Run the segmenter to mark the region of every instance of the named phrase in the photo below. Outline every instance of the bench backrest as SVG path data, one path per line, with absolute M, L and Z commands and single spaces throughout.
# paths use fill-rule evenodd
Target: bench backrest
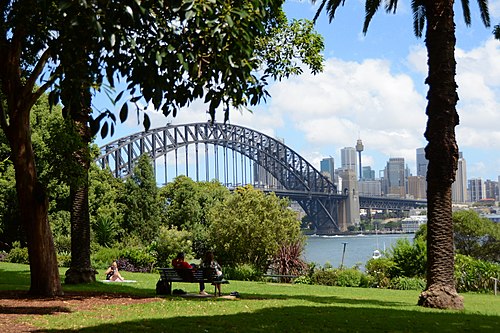
M 158 268 L 162 280 L 179 281 L 195 282 L 200 281 L 206 281 L 210 282 L 214 280 L 217 276 L 215 269 L 211 268 L 206 268 L 194 270 L 188 269 L 161 268 Z

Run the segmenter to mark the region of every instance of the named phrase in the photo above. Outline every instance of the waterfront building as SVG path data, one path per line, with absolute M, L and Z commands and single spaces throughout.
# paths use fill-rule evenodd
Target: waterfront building
M 468 201 L 467 181 L 466 162 L 463 156 L 462 152 L 459 152 L 459 157 L 457 166 L 456 177 L 455 181 L 452 185 L 452 203 L 464 203 Z
M 402 231 L 406 233 L 415 233 L 419 229 L 421 225 L 427 223 L 427 216 L 425 215 L 418 215 L 416 216 L 411 216 L 402 220 L 401 225 L 402 223 Z
M 486 197 L 485 185 L 481 178 L 474 178 L 468 180 L 468 192 L 470 200 L 470 202 L 477 202 Z
M 429 163 L 425 156 L 425 148 L 417 148 L 416 151 L 416 166 L 417 176 L 422 176 L 425 180 L 426 178 L 428 163 Z

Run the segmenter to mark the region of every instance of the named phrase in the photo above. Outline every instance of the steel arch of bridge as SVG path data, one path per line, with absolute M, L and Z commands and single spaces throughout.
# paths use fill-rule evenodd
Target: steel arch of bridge
M 132 171 L 135 163 L 141 155 L 147 153 L 154 160 L 179 149 L 186 149 L 190 145 L 194 145 L 197 153 L 199 144 L 219 146 L 235 151 L 247 157 L 262 167 L 274 177 L 286 189 L 276 194 L 297 200 L 307 214 L 314 222 L 316 228 L 339 230 L 337 219 L 338 203 L 345 198 L 338 194 L 335 185 L 298 154 L 283 143 L 269 136 L 254 130 L 240 126 L 226 124 L 206 122 L 168 126 L 134 134 L 111 142 L 101 148 L 101 154 L 95 161 L 103 168 L 109 168 L 116 177 L 127 177 Z M 197 164 L 198 158 L 196 153 Z

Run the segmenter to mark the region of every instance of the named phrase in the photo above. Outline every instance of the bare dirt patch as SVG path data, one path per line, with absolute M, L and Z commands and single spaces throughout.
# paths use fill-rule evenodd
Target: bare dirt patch
M 27 323 L 24 318 L 29 316 L 56 315 L 63 313 L 68 313 L 91 309 L 103 305 L 125 305 L 145 303 L 158 301 L 158 298 L 145 298 L 126 294 L 104 293 L 76 292 L 66 292 L 64 296 L 60 296 L 52 298 L 36 298 L 29 296 L 25 291 L 0 291 L 0 332 L 8 333 L 31 332 L 40 332 L 39 329 Z

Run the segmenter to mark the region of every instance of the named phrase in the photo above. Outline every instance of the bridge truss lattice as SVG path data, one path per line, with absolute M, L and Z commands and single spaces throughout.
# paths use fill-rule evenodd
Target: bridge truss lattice
M 205 162 L 204 171 L 208 177 L 210 167 L 208 163 L 209 145 L 215 152 L 219 148 L 223 150 L 222 164 L 224 168 L 223 179 L 219 179 L 219 167 L 215 167 L 215 177 L 228 187 L 229 182 L 227 169 L 234 168 L 228 161 L 228 151 L 237 152 L 265 170 L 277 181 L 278 185 L 273 191 L 280 196 L 286 196 L 297 201 L 312 220 L 314 225 L 318 229 L 329 229 L 340 230 L 337 221 L 338 203 L 342 200 L 343 196 L 337 194 L 337 190 L 334 184 L 297 153 L 288 147 L 282 142 L 260 132 L 245 127 L 226 124 L 206 122 L 168 126 L 130 135 L 111 142 L 101 148 L 101 153 L 95 162 L 103 168 L 109 168 L 116 177 L 126 177 L 131 173 L 138 158 L 143 154 L 148 154 L 154 160 L 164 158 L 165 164 L 167 154 L 173 152 L 175 156 L 175 168 L 177 168 L 177 155 L 181 150 L 185 157 L 185 173 L 189 176 L 189 169 L 188 154 L 196 167 L 192 178 L 198 181 L 200 177 L 200 163 Z M 256 183 L 254 179 L 250 181 L 269 192 L 274 189 L 268 184 Z M 238 172 L 234 169 L 233 178 Z M 215 154 L 215 159 L 219 158 L 219 154 Z M 232 186 L 239 181 L 233 181 Z M 189 151 L 188 147 L 195 147 Z M 240 182 L 243 183 L 243 175 Z

